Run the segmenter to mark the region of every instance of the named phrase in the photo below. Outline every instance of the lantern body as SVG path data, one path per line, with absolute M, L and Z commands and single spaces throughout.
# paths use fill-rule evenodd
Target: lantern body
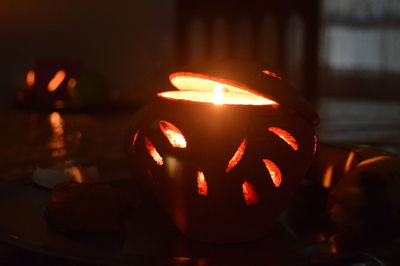
M 193 100 L 176 100 L 157 97 L 140 116 L 130 130 L 128 152 L 133 168 L 139 172 L 138 176 L 149 186 L 163 209 L 168 213 L 181 232 L 194 239 L 215 242 L 237 242 L 250 241 L 263 237 L 274 222 L 277 216 L 285 207 L 296 190 L 309 167 L 313 157 L 315 142 L 313 123 L 299 114 L 278 104 L 265 105 L 237 104 L 223 104 L 219 105 Z

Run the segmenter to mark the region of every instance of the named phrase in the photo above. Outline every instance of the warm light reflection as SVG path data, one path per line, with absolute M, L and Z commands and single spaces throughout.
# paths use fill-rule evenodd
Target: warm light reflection
M 217 79 L 203 75 L 194 73 L 185 73 L 181 72 L 179 73 L 175 73 L 170 76 L 170 82 L 180 91 L 171 91 L 163 92 L 158 94 L 159 97 L 176 100 L 184 100 L 197 102 L 221 104 L 246 105 L 278 105 L 278 103 L 254 92 L 253 92 L 248 88 L 242 85 L 234 84 L 230 81 Z
M 54 132 L 58 135 L 62 135 L 63 133 L 63 120 L 58 112 L 54 112 L 50 114 L 49 119 L 49 120 Z
M 52 92 L 56 90 L 61 84 L 64 80 L 66 76 L 66 74 L 64 70 L 59 70 L 50 81 L 48 84 L 48 91 Z
M 378 156 L 368 159 L 367 159 L 359 163 L 356 167 L 361 166 L 368 164 L 373 163 L 384 160 L 391 158 L 390 156 L 384 155 L 380 155 L 382 156 Z
M 241 159 L 245 151 L 247 143 L 247 138 L 244 138 L 237 150 L 233 156 L 230 160 L 227 167 L 226 168 L 225 172 L 228 173 L 232 168 L 236 166 Z
M 75 78 L 70 78 L 67 83 L 68 88 L 74 88 L 76 86 L 77 82 Z
M 70 167 L 69 167 L 64 170 L 64 174 L 72 178 L 74 182 L 79 183 L 83 183 L 84 181 L 83 176 L 79 168 L 74 166 Z
M 317 137 L 318 136 L 314 135 L 314 143 L 313 154 L 315 154 L 317 150 Z
M 258 202 L 258 196 L 256 192 L 255 187 L 250 183 L 246 181 L 244 183 L 243 181 L 242 188 L 243 194 L 245 201 L 246 205 L 257 204 Z
M 163 133 L 167 138 L 172 146 L 176 148 L 186 148 L 187 144 L 185 139 L 181 131 L 176 127 L 172 124 L 166 121 L 162 120 L 160 120 L 159 124 L 160 128 Z
M 282 78 L 275 73 L 268 70 L 263 70 L 263 73 L 270 76 L 274 77 L 280 80 L 282 80 Z
M 218 83 L 216 83 L 214 89 L 214 103 L 217 104 L 222 104 L 224 103 L 223 86 L 222 84 Z
M 294 150 L 297 151 L 298 149 L 298 145 L 296 139 L 288 132 L 280 128 L 276 127 L 269 127 L 268 130 L 273 133 L 280 137 L 283 140 Z
M 334 165 L 333 164 L 327 167 L 323 176 L 322 185 L 323 187 L 328 189 L 330 188 L 332 184 L 333 174 Z
M 275 163 L 270 160 L 266 159 L 263 159 L 263 161 L 269 173 L 271 179 L 275 187 L 279 187 L 281 184 L 282 180 L 282 176 L 281 172 L 279 168 Z
M 350 169 L 353 164 L 355 157 L 355 152 L 350 152 L 346 161 L 344 169 L 344 174 L 348 173 L 350 170 Z
M 29 70 L 27 73 L 26 78 L 26 82 L 29 87 L 33 87 L 35 82 L 35 74 L 34 70 Z
M 135 143 L 137 139 L 139 132 L 139 128 L 134 135 L 132 142 L 132 148 L 134 148 Z
M 197 179 L 198 193 L 199 195 L 206 196 L 208 193 L 208 188 L 207 183 L 205 179 L 204 173 L 201 171 L 197 171 Z
M 67 152 L 65 148 L 66 146 L 66 142 L 64 134 L 64 130 L 63 126 L 64 122 L 62 118 L 58 112 L 54 112 L 49 115 L 49 120 L 52 130 L 52 135 L 49 142 L 48 147 L 49 147 L 51 151 L 51 155 L 53 158 L 60 157 L 64 156 Z
M 163 165 L 163 159 L 157 151 L 152 142 L 146 137 L 144 138 L 145 144 L 145 145 L 149 153 L 154 160 L 157 164 L 158 165 Z

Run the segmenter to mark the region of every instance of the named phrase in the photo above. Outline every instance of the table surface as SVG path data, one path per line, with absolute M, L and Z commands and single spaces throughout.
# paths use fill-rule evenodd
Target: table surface
M 135 112 L 135 110 L 90 112 L 83 113 L 77 112 L 44 112 L 30 111 L 14 108 L 0 109 L 0 122 L 3 126 L 0 132 L 0 185 L 15 180 L 29 176 L 37 167 L 48 167 L 68 163 L 84 165 L 106 165 L 126 169 L 123 142 L 127 127 Z M 400 102 L 383 102 L 367 100 L 356 100 L 322 99 L 318 104 L 318 111 L 321 117 L 321 122 L 317 129 L 319 141 L 361 144 L 367 144 L 384 149 L 395 154 L 400 154 Z M 70 261 L 33 253 L 4 244 L 0 244 L 0 264 L 50 263 L 55 262 L 59 265 L 70 265 Z

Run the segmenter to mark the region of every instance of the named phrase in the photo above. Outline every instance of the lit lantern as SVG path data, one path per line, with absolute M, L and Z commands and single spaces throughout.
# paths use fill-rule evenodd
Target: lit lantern
M 315 142 L 314 126 L 319 122 L 318 116 L 294 90 L 278 76 L 256 64 L 230 62 L 226 64 L 212 64 L 196 66 L 170 75 L 170 82 L 177 89 L 158 93 L 156 98 L 137 119 L 129 134 L 129 156 L 133 167 L 149 186 L 162 207 L 170 216 L 182 233 L 194 239 L 216 242 L 237 242 L 253 240 L 264 236 L 296 190 L 309 167 L 313 158 Z

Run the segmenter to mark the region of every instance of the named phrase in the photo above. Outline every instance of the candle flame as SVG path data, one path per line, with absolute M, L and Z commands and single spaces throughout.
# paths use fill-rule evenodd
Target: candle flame
M 224 103 L 223 86 L 222 84 L 218 83 L 216 83 L 214 87 L 214 104 L 215 104 L 219 105 Z
M 61 84 L 64 80 L 66 76 L 66 74 L 64 70 L 59 70 L 50 81 L 48 84 L 48 91 L 52 92 L 56 90 Z

